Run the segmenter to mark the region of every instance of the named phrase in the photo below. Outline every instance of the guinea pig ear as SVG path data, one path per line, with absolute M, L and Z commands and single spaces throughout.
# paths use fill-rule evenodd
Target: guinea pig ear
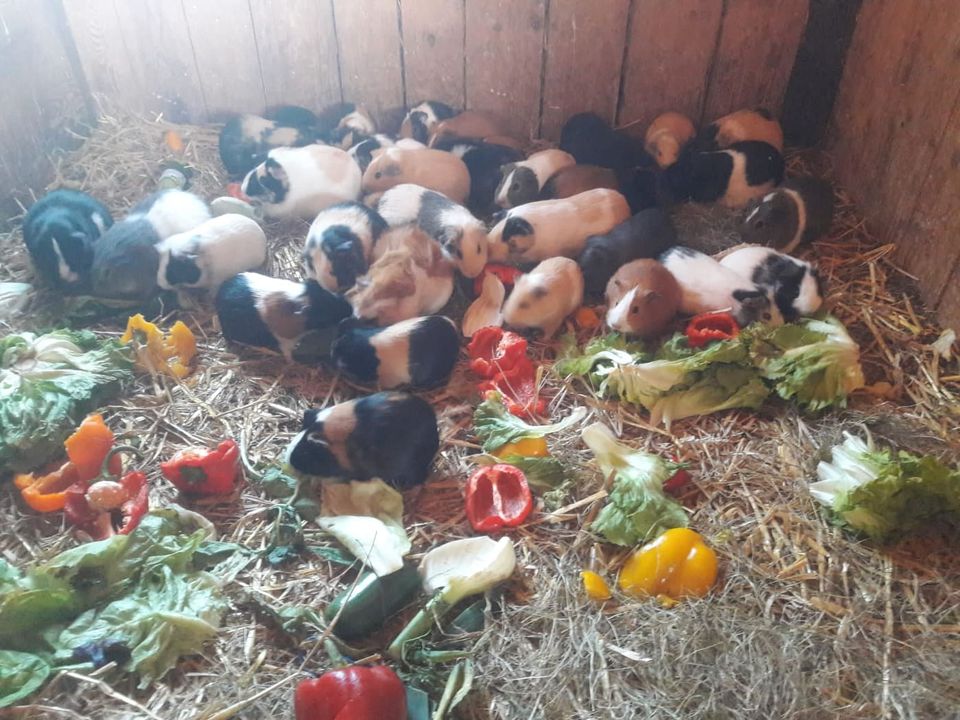
M 266 172 L 277 181 L 285 184 L 288 180 L 287 174 L 283 167 L 274 159 L 268 157 L 265 163 Z
M 302 430 L 308 430 L 313 427 L 320 412 L 320 409 L 312 408 L 305 411 L 302 420 Z
M 643 299 L 646 304 L 650 304 L 660 299 L 662 296 L 660 292 L 655 290 L 650 290 Z

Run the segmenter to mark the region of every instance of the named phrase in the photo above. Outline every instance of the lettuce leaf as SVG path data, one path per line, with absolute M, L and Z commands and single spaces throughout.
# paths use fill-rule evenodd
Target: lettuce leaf
M 28 696 L 42 686 L 52 671 L 51 665 L 43 658 L 35 654 L 4 650 L 0 650 L 0 708 L 9 706 Z
M 574 375 L 587 377 L 592 375 L 596 365 L 607 364 L 607 357 L 603 353 L 613 350 L 624 352 L 630 354 L 636 362 L 647 359 L 644 343 L 628 341 L 625 336 L 618 333 L 611 333 L 594 339 L 587 343 L 582 352 L 577 349 L 575 335 L 566 335 L 562 340 L 562 347 L 560 357 L 553 367 L 556 373 L 562 376 Z
M 474 415 L 474 432 L 481 442 L 484 452 L 491 452 L 502 446 L 519 439 L 527 437 L 540 437 L 568 428 L 581 420 L 586 415 L 587 409 L 581 406 L 575 409 L 564 419 L 556 423 L 541 425 L 531 425 L 510 413 L 498 393 L 488 393 L 487 397 L 476 409 Z

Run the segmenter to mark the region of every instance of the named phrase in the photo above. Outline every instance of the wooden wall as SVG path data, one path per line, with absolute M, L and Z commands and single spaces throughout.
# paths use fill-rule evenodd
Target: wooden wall
M 898 263 L 917 278 L 927 307 L 936 309 L 941 322 L 960 331 L 960 81 L 960 11 L 955 0 L 864 0 L 848 55 L 828 141 L 835 158 L 837 175 L 863 210 L 873 231 L 885 240 L 898 243 Z

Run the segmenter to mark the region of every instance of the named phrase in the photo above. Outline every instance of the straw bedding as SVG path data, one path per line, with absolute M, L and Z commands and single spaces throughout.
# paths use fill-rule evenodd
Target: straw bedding
M 688 460 L 695 480 L 683 499 L 694 527 L 718 549 L 722 580 L 707 598 L 668 609 L 622 598 L 601 606 L 584 597 L 578 571 L 591 564 L 612 579 L 623 557 L 582 529 L 600 507 L 604 483 L 578 439 L 579 427 L 551 440 L 556 454 L 580 468 L 578 484 L 559 511 L 539 513 L 517 533 L 518 571 L 475 643 L 475 691 L 459 713 L 465 718 L 948 718 L 960 713 L 960 561 L 943 537 L 925 537 L 882 552 L 827 523 L 805 490 L 817 460 L 845 429 L 867 424 L 880 440 L 957 461 L 960 451 L 954 439 L 960 422 L 960 370 L 930 348 L 940 332 L 925 316 L 910 279 L 890 263 L 891 246 L 878 245 L 842 191 L 835 226 L 814 249 L 831 289 L 829 303 L 861 345 L 869 387 L 852 398 L 851 408 L 815 418 L 802 416 L 784 403 L 756 412 L 731 412 L 677 422 L 671 434 L 648 426 L 635 409 L 592 398 L 581 384 L 543 376 L 554 416 L 580 404 L 641 447 Z M 322 671 L 328 662 L 321 648 L 321 627 L 301 637 L 286 636 L 269 617 L 269 610 L 302 603 L 321 610 L 354 574 L 311 553 L 279 568 L 255 560 L 229 590 L 234 606 L 218 638 L 201 656 L 185 659 L 160 683 L 142 693 L 130 682 L 62 674 L 11 718 L 289 718 L 292 687 L 305 671 Z M 178 313 L 199 334 L 199 370 L 183 383 L 141 376 L 136 387 L 105 413 L 112 428 L 142 442 L 149 468 L 187 444 L 211 444 L 228 434 L 239 439 L 250 467 L 273 464 L 295 432 L 302 409 L 351 397 L 358 391 L 326 370 L 285 363 L 279 356 L 226 346 L 207 308 Z M 224 180 L 216 148 L 217 127 L 171 126 L 161 120 L 105 116 L 81 149 L 57 159 L 58 184 L 91 191 L 119 215 L 156 184 L 160 162 L 168 158 L 161 131 L 176 128 L 187 142 L 185 158 L 195 170 L 194 189 L 208 199 L 222 194 Z M 416 553 L 442 541 L 472 534 L 464 518 L 460 488 L 470 469 L 471 378 L 461 369 L 446 388 L 428 396 L 440 412 L 443 446 L 432 481 L 406 497 L 407 521 Z M 23 563 L 52 554 L 69 543 L 59 521 L 22 512 L 9 486 L 0 491 L 0 550 L 10 561 Z M 227 539 L 258 549 L 267 546 L 271 503 L 251 484 L 231 502 L 200 506 Z M 709 250 L 732 244 L 734 224 L 723 211 L 686 207 L 676 219 L 683 239 Z M 272 272 L 296 277 L 305 222 L 268 224 Z M 0 281 L 25 279 L 30 271 L 18 231 L 0 237 Z M 792 156 L 791 168 L 829 175 L 829 158 L 817 152 Z M 44 310 L 40 299 L 15 329 L 26 329 Z M 330 541 L 308 526 L 307 545 L 323 547 Z M 157 481 L 154 505 L 174 497 Z M 549 361 L 555 348 L 537 345 L 536 354 Z M 103 334 L 119 335 L 120 326 L 102 325 Z M 385 638 L 404 621 L 402 616 L 383 632 Z

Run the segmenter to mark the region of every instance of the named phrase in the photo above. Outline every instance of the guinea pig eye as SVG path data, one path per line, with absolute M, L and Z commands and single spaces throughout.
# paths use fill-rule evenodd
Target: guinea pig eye
M 765 226 L 765 222 L 763 220 L 759 220 L 755 223 L 755 227 L 759 229 L 763 228 Z
M 765 321 L 769 321 L 773 318 L 772 317 L 771 313 L 767 312 L 763 314 L 762 319 Z
M 519 304 L 519 308 L 522 310 L 525 310 L 529 308 L 529 302 L 525 301 L 524 301 Z
M 479 255 L 482 251 L 482 248 L 480 243 L 478 242 L 476 246 L 476 250 Z
M 635 306 L 631 306 L 630 314 L 635 315 L 639 313 L 639 306 L 633 305 Z
M 382 176 L 382 172 L 376 172 L 375 174 L 375 178 L 379 180 Z
M 518 192 L 520 188 L 518 183 L 514 183 L 511 187 L 511 192 Z

